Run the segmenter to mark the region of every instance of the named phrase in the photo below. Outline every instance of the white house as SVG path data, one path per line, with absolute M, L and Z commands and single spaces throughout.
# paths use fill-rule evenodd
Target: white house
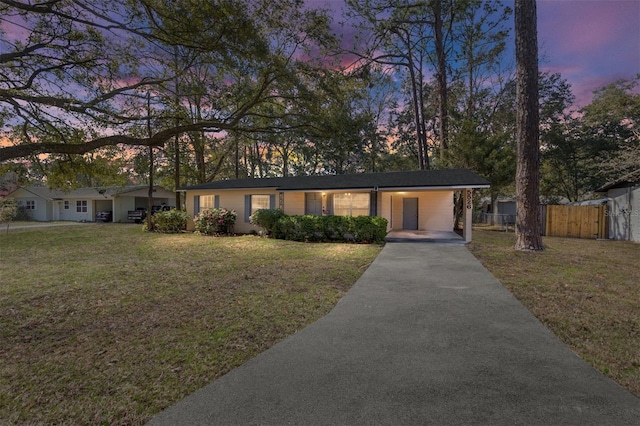
M 467 169 L 437 170 L 355 174 L 249 179 L 223 180 L 186 187 L 178 190 L 186 193 L 186 208 L 188 213 L 196 216 L 203 208 L 224 208 L 236 211 L 238 215 L 235 225 L 235 232 L 246 233 L 256 229 L 249 221 L 250 215 L 258 209 L 277 208 L 289 215 L 336 215 L 357 216 L 362 215 L 381 216 L 388 220 L 388 231 L 412 230 L 425 231 L 452 231 L 454 218 L 454 191 L 465 192 L 464 239 L 470 242 L 472 225 L 472 189 L 489 188 L 489 182 Z
M 78 188 L 70 191 L 64 191 L 42 187 L 30 186 L 32 187 L 19 187 L 8 195 L 7 198 L 13 198 L 20 206 L 24 207 L 31 220 L 38 221 L 94 221 L 97 212 L 106 211 L 112 212 L 112 222 L 127 222 L 127 211 L 147 207 L 148 199 L 148 186 Z M 165 204 L 170 205 L 174 204 L 175 193 L 157 186 L 153 189 L 153 205 Z
M 626 240 L 640 242 L 640 169 L 628 174 L 613 182 L 608 183 L 597 190 L 596 192 L 605 193 L 607 198 L 608 209 L 607 213 L 609 221 L 609 238 L 617 240 Z

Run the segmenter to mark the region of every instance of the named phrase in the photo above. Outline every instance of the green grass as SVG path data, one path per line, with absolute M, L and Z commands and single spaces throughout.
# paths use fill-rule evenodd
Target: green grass
M 469 247 L 473 254 L 539 319 L 575 352 L 592 365 L 640 397 L 640 243 L 548 237 L 543 238 L 544 251 L 537 253 L 518 252 L 513 249 L 514 233 L 474 230 L 474 240 Z
M 141 226 L 111 224 L 20 229 L 0 233 L 0 419 L 7 424 L 143 424 L 156 413 L 326 314 L 353 284 L 379 252 L 381 247 L 370 245 L 308 244 L 250 237 L 211 238 L 190 234 L 166 235 L 140 232 Z

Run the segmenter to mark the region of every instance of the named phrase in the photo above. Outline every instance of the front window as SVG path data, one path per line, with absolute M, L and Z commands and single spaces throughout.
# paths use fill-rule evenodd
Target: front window
M 251 198 L 251 214 L 260 209 L 269 209 L 270 207 L 270 196 L 268 195 L 252 195 Z
M 70 204 L 68 200 L 65 200 L 64 203 L 64 208 L 65 210 L 69 210 L 70 208 Z
M 215 207 L 214 204 L 214 196 L 212 195 L 202 195 L 204 196 L 200 196 L 200 208 L 201 210 L 206 209 L 212 209 Z
M 370 209 L 370 195 L 366 193 L 344 193 L 340 194 L 334 194 L 334 215 L 343 216 L 368 216 Z
M 28 210 L 35 210 L 36 206 L 35 205 L 35 200 L 27 200 L 25 205 L 25 209 Z
M 78 200 L 76 203 L 76 212 L 79 213 L 84 213 L 88 212 L 88 202 L 85 200 Z

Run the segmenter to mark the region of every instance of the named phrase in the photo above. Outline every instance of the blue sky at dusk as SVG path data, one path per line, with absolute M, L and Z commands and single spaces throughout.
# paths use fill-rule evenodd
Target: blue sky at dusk
M 577 103 L 581 106 L 591 101 L 593 90 L 619 79 L 630 79 L 640 72 L 640 0 L 540 0 L 538 4 L 538 30 L 540 61 L 540 70 L 558 72 L 571 83 Z
M 537 5 L 540 71 L 558 72 L 571 84 L 576 100 L 576 107 L 584 106 L 591 101 L 594 90 L 619 79 L 630 79 L 640 72 L 640 0 L 538 0 Z M 338 22 L 343 20 L 340 12 L 344 5 L 343 0 L 305 0 L 309 6 L 326 8 L 335 11 L 334 26 L 338 31 Z M 504 0 L 505 4 L 513 7 L 513 0 Z M 515 61 L 513 53 L 510 61 Z M 349 37 L 348 28 L 345 34 Z

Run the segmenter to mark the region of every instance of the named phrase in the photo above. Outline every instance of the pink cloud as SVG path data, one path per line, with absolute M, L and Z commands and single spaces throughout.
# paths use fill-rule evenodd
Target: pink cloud
M 625 19 L 627 22 L 631 16 L 637 18 L 640 4 L 636 1 L 611 1 L 576 0 L 570 1 L 544 0 L 539 2 L 539 33 L 542 38 L 552 40 L 560 52 L 571 54 L 584 52 L 605 47 L 613 40 L 619 39 L 623 30 Z
M 593 90 L 619 79 L 630 79 L 640 71 L 640 0 L 542 0 L 538 2 L 538 30 L 540 47 L 541 69 L 560 73 L 572 84 L 577 106 L 583 106 L 591 101 Z

